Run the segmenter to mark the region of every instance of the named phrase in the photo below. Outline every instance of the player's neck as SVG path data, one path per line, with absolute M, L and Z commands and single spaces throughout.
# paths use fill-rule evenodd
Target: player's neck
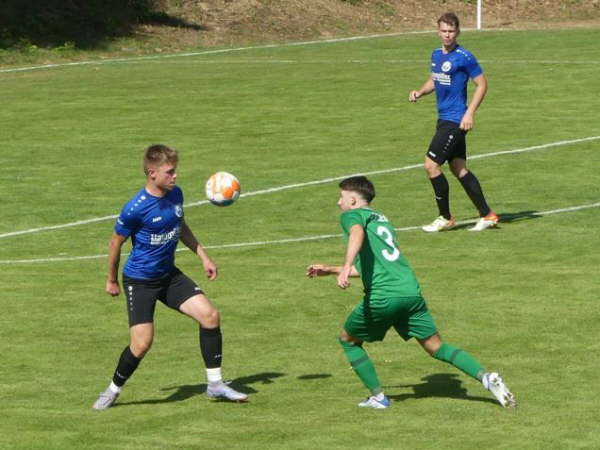
M 153 183 L 149 181 L 149 182 L 146 183 L 145 190 L 150 194 L 155 197 L 163 197 L 167 194 L 167 190 L 165 190 L 157 186 Z
M 443 45 L 442 48 L 443 53 L 446 54 L 451 52 L 459 45 L 457 44 L 459 43 L 455 42 L 448 46 Z

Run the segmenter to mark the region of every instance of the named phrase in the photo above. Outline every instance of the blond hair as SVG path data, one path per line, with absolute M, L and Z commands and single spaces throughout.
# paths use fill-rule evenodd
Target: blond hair
M 143 162 L 144 174 L 149 175 L 149 168 L 157 168 L 166 163 L 176 165 L 178 161 L 178 155 L 176 150 L 161 144 L 156 144 L 148 147 L 145 151 Z

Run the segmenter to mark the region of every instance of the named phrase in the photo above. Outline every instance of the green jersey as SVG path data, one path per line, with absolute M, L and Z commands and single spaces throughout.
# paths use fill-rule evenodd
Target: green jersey
M 396 239 L 396 231 L 386 217 L 368 208 L 360 208 L 347 211 L 342 214 L 340 220 L 345 240 L 348 240 L 350 228 L 358 223 L 365 231 L 365 239 L 354 263 L 362 279 L 366 296 L 373 298 L 406 297 L 421 296 L 420 286 L 412 269 L 406 259 L 399 250 Z

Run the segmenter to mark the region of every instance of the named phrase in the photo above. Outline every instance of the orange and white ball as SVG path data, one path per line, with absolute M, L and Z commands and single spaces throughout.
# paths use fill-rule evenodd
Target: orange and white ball
M 233 175 L 227 172 L 219 171 L 210 176 L 206 183 L 205 190 L 208 200 L 212 203 L 218 206 L 227 206 L 232 204 L 239 198 L 241 187 L 239 180 Z

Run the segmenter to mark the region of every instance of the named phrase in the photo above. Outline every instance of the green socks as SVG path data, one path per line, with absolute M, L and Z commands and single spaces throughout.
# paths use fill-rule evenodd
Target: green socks
M 373 395 L 377 395 L 383 391 L 379 382 L 374 366 L 367 353 L 362 346 L 339 339 L 345 354 L 353 369 L 365 386 L 370 390 Z
M 434 358 L 451 364 L 468 375 L 478 380 L 481 380 L 482 376 L 485 371 L 479 362 L 466 352 L 448 344 L 443 343 L 436 353 L 432 355 Z

